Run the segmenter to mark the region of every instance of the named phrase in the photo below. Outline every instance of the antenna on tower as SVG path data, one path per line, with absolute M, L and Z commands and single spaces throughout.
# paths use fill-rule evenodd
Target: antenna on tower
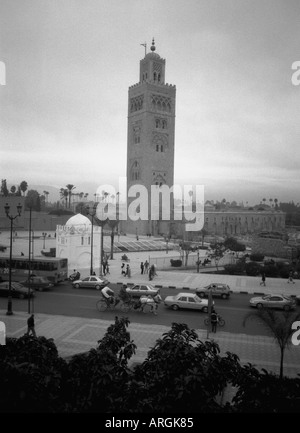
M 145 57 L 146 55 L 147 45 L 146 41 L 145 43 L 139 45 L 146 47 L 145 48 Z

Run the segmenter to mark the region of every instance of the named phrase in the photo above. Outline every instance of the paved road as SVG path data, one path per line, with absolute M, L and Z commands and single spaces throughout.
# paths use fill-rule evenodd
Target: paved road
M 34 302 L 34 311 L 38 313 L 70 316 L 77 317 L 108 320 L 113 320 L 116 314 L 120 315 L 123 314 L 120 310 L 100 312 L 96 309 L 96 302 L 101 296 L 99 292 L 94 289 L 73 289 L 69 282 L 64 282 L 66 283 L 55 286 L 53 290 L 45 292 L 37 292 Z M 225 319 L 226 324 L 222 331 L 234 333 L 244 333 L 250 335 L 268 335 L 268 332 L 259 324 L 253 321 L 244 328 L 242 324 L 245 315 L 252 309 L 247 305 L 252 295 L 234 293 L 229 300 L 214 299 L 216 308 L 219 314 Z M 150 314 L 143 314 L 134 310 L 125 314 L 132 321 L 144 324 L 154 324 L 166 326 L 171 326 L 171 322 L 177 322 L 186 323 L 192 328 L 205 328 L 204 321 L 206 314 L 198 311 L 190 311 L 186 310 L 174 311 L 165 307 L 161 304 L 159 308 L 159 313 L 157 317 Z M 28 300 L 23 300 L 13 299 L 13 311 L 28 311 Z M 161 288 L 161 294 L 164 299 L 167 296 L 177 294 L 179 291 L 169 288 Z M 0 298 L 0 309 L 5 309 L 7 305 L 7 298 Z M 119 286 L 112 284 L 110 285 L 118 294 Z

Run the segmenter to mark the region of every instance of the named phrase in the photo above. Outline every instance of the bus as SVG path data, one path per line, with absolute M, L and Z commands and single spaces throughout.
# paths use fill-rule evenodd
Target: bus
M 30 267 L 30 274 L 36 276 L 42 276 L 46 278 L 52 283 L 57 284 L 67 279 L 68 277 L 68 258 L 61 258 L 38 256 L 30 259 L 30 263 L 28 257 L 20 256 L 13 256 L 11 264 L 11 277 L 12 281 L 23 281 L 27 279 L 29 275 L 29 265 Z M 0 281 L 9 281 L 9 274 L 10 258 L 2 256 L 0 258 Z

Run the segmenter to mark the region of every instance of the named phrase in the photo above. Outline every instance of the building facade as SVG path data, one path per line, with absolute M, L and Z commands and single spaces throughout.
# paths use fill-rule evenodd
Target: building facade
M 176 86 L 165 83 L 165 71 L 166 61 L 155 52 L 156 48 L 153 39 L 150 52 L 140 61 L 139 82 L 129 88 L 128 97 L 128 123 L 127 146 L 127 191 L 134 186 L 142 185 L 148 190 L 148 219 L 133 221 L 128 217 L 125 230 L 129 233 L 154 234 L 167 229 L 160 226 L 165 222 L 152 221 L 150 216 L 151 208 L 151 186 L 158 188 L 164 185 L 172 187 L 174 183 L 174 155 L 175 133 L 175 116 Z M 128 195 L 128 206 L 136 200 Z M 135 215 L 139 216 L 139 208 Z

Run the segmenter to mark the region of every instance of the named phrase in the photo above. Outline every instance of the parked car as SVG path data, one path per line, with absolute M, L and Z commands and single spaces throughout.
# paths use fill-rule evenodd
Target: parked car
M 90 276 L 85 278 L 73 281 L 71 285 L 75 288 L 94 288 L 97 290 L 99 290 L 106 286 L 110 283 L 107 279 L 102 279 L 98 277 L 94 276 Z
M 173 309 L 173 310 L 184 309 L 190 309 L 199 310 L 206 313 L 208 312 L 208 300 L 199 298 L 199 296 L 195 293 L 180 293 L 174 296 L 167 296 L 164 301 L 164 305 Z M 214 306 L 214 300 L 212 304 Z
M 288 311 L 296 308 L 296 303 L 294 299 L 290 297 L 282 295 L 273 295 L 271 294 L 260 297 L 254 297 L 250 299 L 249 304 L 251 307 L 262 308 L 266 307 L 269 308 L 284 309 L 282 310 Z
M 44 277 L 38 276 L 31 276 L 30 281 L 29 279 L 19 282 L 25 286 L 25 287 L 29 287 L 35 290 L 40 291 L 51 289 L 55 285 L 52 283 L 50 283 L 48 279 Z
M 15 298 L 23 299 L 27 297 L 28 297 L 28 288 L 18 282 L 11 282 L 11 296 Z M 8 297 L 9 293 L 9 281 L 5 281 L 5 282 L 0 283 L 0 296 L 3 296 Z M 33 289 L 30 289 L 29 296 L 33 297 L 35 294 Z
M 213 297 L 216 296 L 216 297 L 220 297 L 224 299 L 228 299 L 230 296 L 231 291 L 229 286 L 226 284 L 216 283 L 212 283 L 202 288 L 197 288 L 196 291 L 197 295 L 202 298 L 204 297 L 208 297 L 209 291 L 211 291 Z
M 158 293 L 159 289 L 154 287 L 150 284 L 146 285 L 141 285 L 143 284 L 139 285 L 135 285 L 131 287 L 126 287 L 126 292 L 132 296 L 135 297 L 139 297 L 143 295 L 149 295 L 154 296 Z

